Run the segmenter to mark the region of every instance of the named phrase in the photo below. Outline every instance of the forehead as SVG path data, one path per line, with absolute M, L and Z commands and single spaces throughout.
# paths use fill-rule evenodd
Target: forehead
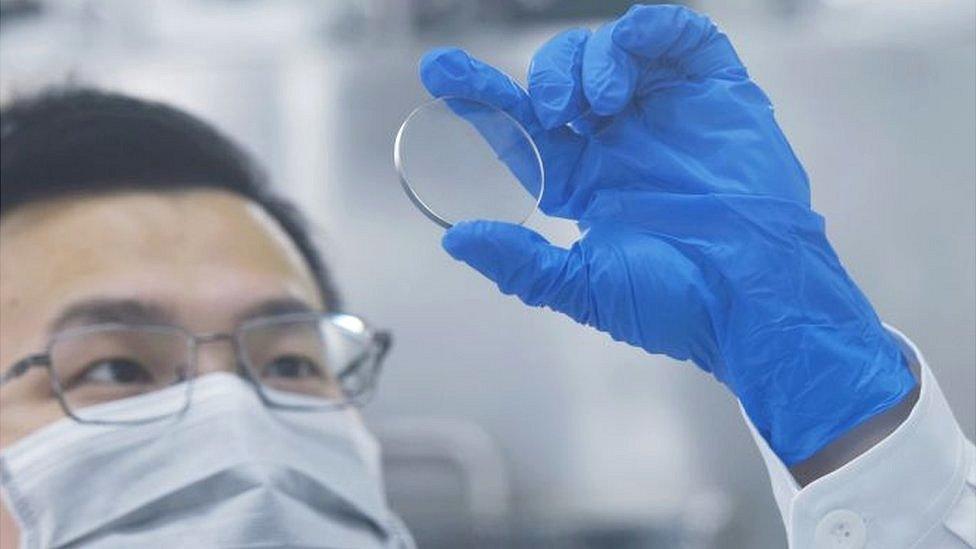
M 272 217 L 255 203 L 228 192 L 213 190 L 190 190 L 175 192 L 139 192 L 68 198 L 26 205 L 5 215 L 0 224 L 0 306 L 6 318 L 15 318 L 29 305 L 32 317 L 55 314 L 59 306 L 72 300 L 96 296 L 148 299 L 169 304 L 188 315 L 204 312 L 211 316 L 224 311 L 228 315 L 259 298 L 288 296 L 318 302 L 317 284 L 300 251 Z
M 304 263 L 297 249 L 280 227 L 261 207 L 248 199 L 226 191 L 202 189 L 167 192 L 146 191 L 72 197 L 26 205 L 12 212 L 0 222 L 0 234 L 10 251 L 30 255 L 31 246 L 41 242 L 59 244 L 60 252 L 78 252 L 79 257 L 100 251 L 133 253 L 146 258 L 162 255 L 178 259 L 192 255 L 197 249 L 172 247 L 194 241 L 227 258 L 234 256 L 236 260 L 257 259 L 266 260 L 265 254 L 280 255 L 279 259 L 293 263 L 295 267 L 304 267 Z

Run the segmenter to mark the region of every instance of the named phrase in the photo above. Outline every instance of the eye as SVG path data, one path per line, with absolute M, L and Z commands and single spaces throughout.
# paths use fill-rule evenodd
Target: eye
M 320 378 L 325 377 L 323 370 L 316 361 L 304 356 L 298 355 L 283 355 L 273 359 L 264 365 L 261 373 L 263 377 L 291 378 L 304 378 L 313 377 Z
M 78 378 L 78 382 L 83 383 L 126 384 L 152 384 L 154 380 L 152 375 L 147 368 L 133 359 L 122 357 L 111 357 L 113 358 L 100 359 L 89 364 L 84 370 L 83 374 Z

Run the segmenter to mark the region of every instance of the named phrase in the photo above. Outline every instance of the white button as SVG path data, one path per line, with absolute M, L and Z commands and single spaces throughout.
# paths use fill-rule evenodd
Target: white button
M 823 517 L 817 525 L 814 535 L 814 548 L 819 549 L 862 549 L 866 543 L 866 529 L 863 519 L 857 514 L 848 510 L 834 510 Z

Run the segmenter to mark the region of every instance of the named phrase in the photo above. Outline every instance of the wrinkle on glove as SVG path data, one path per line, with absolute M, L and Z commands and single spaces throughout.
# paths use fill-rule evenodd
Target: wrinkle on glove
M 534 138 L 543 160 L 546 178 L 540 209 L 547 214 L 575 220 L 585 233 L 570 249 L 555 247 L 525 227 L 486 221 L 459 223 L 444 235 L 443 248 L 531 306 L 546 306 L 647 351 L 693 361 L 731 389 L 770 446 L 788 466 L 804 460 L 852 428 L 897 404 L 914 388 L 915 380 L 866 298 L 848 276 L 826 238 L 823 219 L 811 209 L 808 177 L 776 122 L 769 98 L 751 79 L 728 39 L 708 18 L 679 6 L 634 6 L 623 17 L 596 30 L 572 29 L 557 35 L 539 49 L 530 63 L 527 90 L 497 69 L 456 48 L 433 49 L 421 61 L 420 78 L 431 95 L 468 97 L 502 109 L 519 121 Z M 490 144 L 499 142 L 487 126 L 478 129 Z M 515 175 L 526 171 L 506 160 Z

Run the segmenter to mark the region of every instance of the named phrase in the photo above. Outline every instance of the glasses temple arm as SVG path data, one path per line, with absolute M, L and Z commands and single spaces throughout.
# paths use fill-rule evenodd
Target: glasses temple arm
M 352 374 L 361 367 L 364 359 L 371 358 L 377 367 L 381 364 L 385 356 L 388 352 L 392 344 L 392 333 L 387 331 L 378 331 L 372 334 L 371 342 L 375 347 L 375 352 L 371 353 L 370 349 L 364 350 L 362 354 L 352 361 L 353 366 L 346 368 L 337 375 L 340 380 Z
M 387 353 L 392 345 L 393 341 L 392 333 L 388 331 L 378 331 L 373 334 L 373 340 L 378 347 L 381 357 Z

